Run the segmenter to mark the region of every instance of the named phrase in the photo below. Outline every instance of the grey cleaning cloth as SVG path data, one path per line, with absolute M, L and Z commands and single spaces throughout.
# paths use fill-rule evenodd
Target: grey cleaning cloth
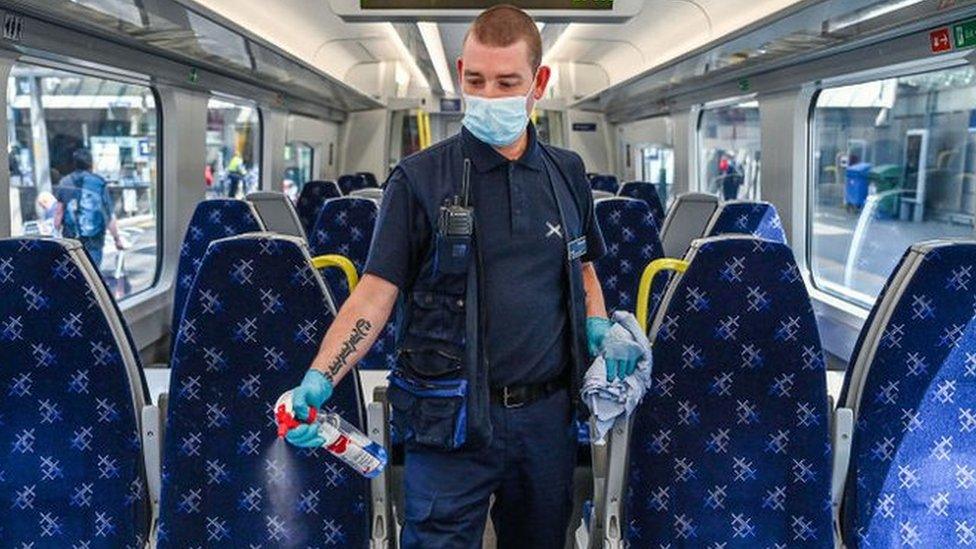
M 606 433 L 611 429 L 614 422 L 621 415 L 629 416 L 636 408 L 651 385 L 653 360 L 650 342 L 642 331 L 636 318 L 631 313 L 618 311 L 613 313 L 611 319 L 613 323 L 603 342 L 603 353 L 607 353 L 611 356 L 639 356 L 636 368 L 633 374 L 622 380 L 607 381 L 606 366 L 603 356 L 597 357 L 585 374 L 581 395 L 582 399 L 588 406 L 594 419 L 595 431 L 591 437 L 597 444 L 602 444 Z

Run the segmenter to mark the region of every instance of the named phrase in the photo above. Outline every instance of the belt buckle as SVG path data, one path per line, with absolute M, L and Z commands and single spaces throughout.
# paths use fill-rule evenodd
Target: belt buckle
M 513 394 L 509 392 L 509 387 L 505 386 L 502 390 L 503 402 L 503 406 L 507 409 L 515 409 L 523 407 L 526 403 L 524 401 L 513 404 L 509 402 L 510 397 Z

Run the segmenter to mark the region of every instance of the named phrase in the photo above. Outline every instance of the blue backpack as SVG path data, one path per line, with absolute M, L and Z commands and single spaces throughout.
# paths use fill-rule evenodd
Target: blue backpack
M 72 184 L 78 191 L 76 198 L 71 199 L 65 208 L 65 237 L 96 237 L 105 233 L 107 224 L 105 206 L 103 199 L 106 183 L 101 177 L 87 173 L 76 172 L 70 176 Z

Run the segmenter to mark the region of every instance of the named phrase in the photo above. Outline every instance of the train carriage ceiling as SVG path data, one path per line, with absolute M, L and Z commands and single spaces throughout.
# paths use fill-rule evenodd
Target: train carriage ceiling
M 411 76 L 409 94 L 430 90 L 435 94 L 450 94 L 455 83 L 444 81 L 444 69 L 454 80 L 453 67 L 467 23 L 451 17 L 433 16 L 414 10 L 403 10 L 394 23 L 360 19 L 343 19 L 334 8 L 338 0 L 276 0 L 272 7 L 267 0 L 180 0 L 198 6 L 246 28 L 316 67 L 375 96 L 387 95 L 369 87 L 382 83 L 363 77 L 364 67 L 385 62 L 394 64 Z M 571 100 L 613 85 L 695 49 L 719 37 L 792 5 L 799 0 L 651 0 L 634 2 L 623 0 L 626 5 L 634 4 L 633 17 L 615 22 L 578 22 L 566 24 L 564 17 L 552 22 L 543 9 L 534 13 L 540 21 L 546 22 L 543 32 L 549 51 L 545 61 L 558 65 L 560 71 L 585 74 L 586 84 L 559 87 L 565 98 Z M 423 37 L 416 23 L 423 19 L 432 19 L 438 45 L 430 44 L 430 36 Z
M 453 66 L 465 31 L 477 10 L 449 8 L 494 3 L 487 0 L 402 0 L 437 7 L 433 10 L 409 8 L 370 12 L 362 2 L 401 6 L 398 0 L 71 0 L 0 0 L 0 7 L 11 7 L 61 25 L 95 30 L 125 44 L 139 44 L 211 68 L 273 86 L 281 92 L 346 112 L 381 107 L 400 108 L 417 104 L 417 99 L 457 93 Z M 611 0 L 513 0 L 517 2 L 564 6 L 588 2 L 610 3 L 612 10 L 534 10 L 546 48 L 545 61 L 556 69 L 552 98 L 580 108 L 601 110 L 617 121 L 648 113 L 634 111 L 635 106 L 660 99 L 661 91 L 722 71 L 740 70 L 771 59 L 789 60 L 804 52 L 822 51 L 892 25 L 902 25 L 973 5 L 976 0 Z

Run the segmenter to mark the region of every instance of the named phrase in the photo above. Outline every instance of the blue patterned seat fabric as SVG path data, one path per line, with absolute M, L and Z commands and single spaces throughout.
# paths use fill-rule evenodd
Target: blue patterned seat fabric
M 663 251 L 651 210 L 644 201 L 628 198 L 598 199 L 595 204 L 595 216 L 603 232 L 608 253 L 594 263 L 601 283 L 608 311 L 620 310 L 634 312 L 636 307 L 639 282 L 644 269 L 651 261 L 663 257 Z M 665 286 L 664 276 L 652 286 L 652 297 L 650 311 L 654 311 Z
M 653 387 L 635 412 L 631 429 L 629 479 L 625 510 L 628 523 L 626 538 L 632 547 L 772 547 L 782 548 L 833 547 L 830 505 L 830 474 L 825 362 L 813 312 L 800 272 L 788 246 L 744 236 L 729 236 L 696 241 L 691 267 L 674 284 L 674 291 L 658 313 L 659 326 L 654 347 Z
M 651 211 L 652 216 L 654 220 L 656 229 L 660 232 L 666 215 L 666 210 L 657 189 L 657 185 L 648 182 L 634 181 L 625 183 L 621 186 L 618 195 L 623 197 L 627 197 L 642 200 L 647 203 Z
M 296 209 L 303 228 L 306 234 L 311 234 L 320 209 L 323 203 L 328 199 L 340 197 L 341 193 L 336 183 L 332 181 L 314 180 L 306 183 L 303 187 L 296 204 Z
M 589 180 L 592 190 L 604 191 L 614 195 L 618 192 L 619 184 L 617 177 L 613 175 L 594 175 Z
M 0 239 L 0 386 L 3 390 L 0 409 L 0 547 L 111 547 L 142 548 L 148 537 L 149 510 L 137 414 L 147 399 L 139 365 L 127 335 L 111 328 L 121 323 L 121 317 L 109 298 L 109 294 L 77 242 L 33 239 Z
M 175 337 L 175 333 L 186 301 L 186 297 L 209 245 L 213 240 L 263 230 L 260 220 L 250 204 L 242 200 L 234 199 L 211 199 L 200 202 L 196 208 L 187 229 L 180 251 L 176 285 L 174 291 L 174 300 L 171 337 Z
M 775 242 L 787 243 L 786 235 L 782 227 L 782 223 L 775 206 L 767 202 L 735 201 L 729 201 L 720 205 L 715 214 L 706 236 L 716 236 L 724 234 L 747 234 Z
M 339 177 L 337 183 L 343 195 L 348 195 L 354 191 L 369 187 L 369 183 L 366 177 L 360 174 L 347 174 Z
M 310 234 L 310 246 L 313 255 L 339 254 L 351 259 L 361 277 L 364 270 L 379 210 L 377 203 L 370 199 L 355 197 L 344 197 L 327 201 L 321 209 L 320 214 L 313 230 Z M 395 323 L 390 321 L 367 355 L 359 362 L 359 367 L 365 369 L 392 369 L 396 363 L 395 342 Z M 350 294 L 348 282 L 343 273 L 337 269 L 327 269 L 322 273 L 338 308 Z
M 924 253 L 910 278 L 899 284 L 900 297 L 891 308 L 887 322 L 878 315 L 872 315 L 878 335 L 875 354 L 866 371 L 861 392 L 850 397 L 858 401 L 850 467 L 845 490 L 842 521 L 845 541 L 848 547 L 927 547 L 976 545 L 976 301 L 974 297 L 976 266 L 976 242 L 945 242 L 922 245 L 916 249 Z M 871 351 L 865 347 L 857 349 L 853 365 L 859 354 Z M 845 395 L 856 388 L 845 387 Z
M 159 547 L 367 547 L 369 537 L 369 483 L 323 449 L 299 450 L 276 438 L 272 409 L 277 398 L 300 381 L 332 320 L 322 284 L 299 239 L 262 233 L 216 241 L 210 246 L 191 291 L 177 337 L 173 360 L 163 468 L 161 512 L 158 535 Z M 327 407 L 361 429 L 365 420 L 356 375 L 339 384 Z

